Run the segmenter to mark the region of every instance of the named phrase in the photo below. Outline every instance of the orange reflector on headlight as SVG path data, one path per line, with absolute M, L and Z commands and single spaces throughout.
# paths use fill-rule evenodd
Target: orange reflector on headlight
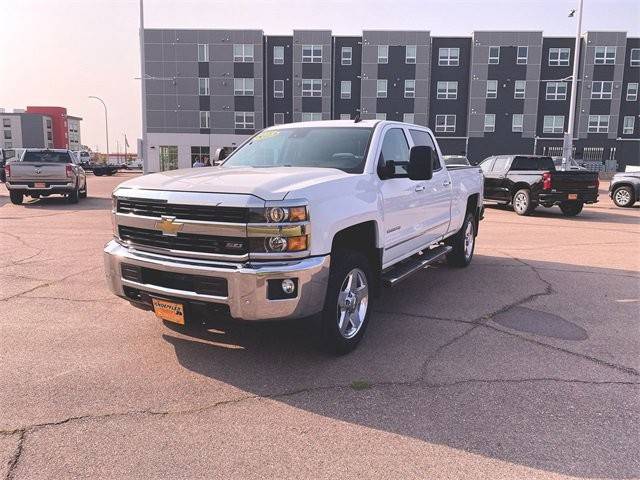
M 298 236 L 294 237 L 287 237 L 287 251 L 292 252 L 299 251 L 303 251 L 307 249 L 307 236 Z
M 292 222 L 305 221 L 307 220 L 307 216 L 306 207 L 302 206 L 304 207 L 290 207 L 289 210 L 289 221 Z

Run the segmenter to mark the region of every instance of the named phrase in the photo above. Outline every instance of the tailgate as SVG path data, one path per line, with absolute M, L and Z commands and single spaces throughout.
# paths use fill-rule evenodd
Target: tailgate
M 12 162 L 10 165 L 11 170 L 10 179 L 11 183 L 28 182 L 51 182 L 66 183 L 68 180 L 66 173 L 66 164 L 62 163 L 19 162 Z
M 552 188 L 557 191 L 567 192 L 590 191 L 597 191 L 598 179 L 598 173 L 585 171 L 557 171 L 552 173 Z

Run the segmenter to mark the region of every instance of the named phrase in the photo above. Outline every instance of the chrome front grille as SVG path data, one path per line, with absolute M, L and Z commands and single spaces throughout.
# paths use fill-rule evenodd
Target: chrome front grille
M 117 202 L 117 212 L 120 213 L 159 218 L 163 216 L 170 216 L 178 218 L 182 220 L 192 220 L 210 222 L 239 223 L 247 223 L 250 209 L 242 207 L 214 206 L 171 204 L 163 201 L 142 199 L 123 198 L 119 198 Z

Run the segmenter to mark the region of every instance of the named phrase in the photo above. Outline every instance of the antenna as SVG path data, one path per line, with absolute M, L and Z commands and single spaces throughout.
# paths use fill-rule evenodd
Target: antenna
M 359 113 L 357 113 L 354 120 L 354 123 L 358 123 L 361 122 L 361 117 Z

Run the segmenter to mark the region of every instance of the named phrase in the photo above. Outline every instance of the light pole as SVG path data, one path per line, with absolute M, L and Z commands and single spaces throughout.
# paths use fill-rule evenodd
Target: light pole
M 143 168 L 143 173 L 148 173 L 147 143 L 147 129 L 146 106 L 146 81 L 145 62 L 144 39 L 144 9 L 143 0 L 140 0 L 139 7 L 139 31 L 141 74 L 141 101 L 142 131 L 141 152 Z
M 92 98 L 97 100 L 101 102 L 104 108 L 105 116 L 105 122 L 106 144 L 106 160 L 108 163 L 109 157 L 109 142 L 108 137 L 109 139 L 108 128 L 108 123 L 107 108 L 105 102 L 100 98 L 96 96 L 90 96 L 87 98 Z
M 581 30 L 583 6 L 583 0 L 579 0 L 577 15 L 577 26 L 574 53 L 574 57 L 572 78 L 570 100 L 568 124 L 567 132 L 565 133 L 563 143 L 563 164 L 569 164 L 573 156 L 573 143 L 576 103 L 576 100 L 581 42 Z M 573 11 L 569 16 L 573 16 Z

